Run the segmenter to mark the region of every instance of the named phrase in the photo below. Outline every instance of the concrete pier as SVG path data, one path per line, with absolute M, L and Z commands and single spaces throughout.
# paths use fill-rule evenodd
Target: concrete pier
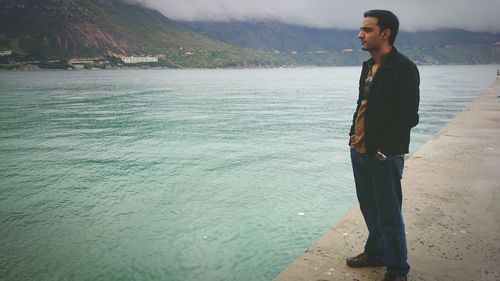
M 437 134 L 406 161 L 403 178 L 403 210 L 405 219 L 408 243 L 410 271 L 409 280 L 436 281 L 500 281 L 500 76 L 494 83 L 445 126 Z M 274 279 L 275 281 L 366 280 L 382 280 L 385 267 L 354 269 L 346 266 L 345 258 L 361 252 L 368 233 L 358 206 L 354 206 L 344 218 L 330 229 L 279 275 Z

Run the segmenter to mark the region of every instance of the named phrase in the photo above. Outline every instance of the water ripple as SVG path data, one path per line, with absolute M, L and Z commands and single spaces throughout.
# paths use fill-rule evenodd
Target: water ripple
M 355 104 L 360 67 L 332 68 L 238 70 L 188 70 L 41 72 L 0 72 L 0 235 L 0 280 L 270 280 L 345 213 L 355 201 L 347 142 L 347 134 Z M 494 79 L 494 66 L 421 67 L 422 83 L 421 124 L 413 132 L 412 152 L 421 145 Z

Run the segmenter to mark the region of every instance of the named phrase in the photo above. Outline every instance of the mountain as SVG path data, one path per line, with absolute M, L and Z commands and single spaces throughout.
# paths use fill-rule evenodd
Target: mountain
M 215 39 L 240 47 L 261 49 L 269 53 L 278 53 L 289 58 L 298 64 L 327 65 L 357 65 L 367 57 L 367 53 L 359 51 L 359 42 L 357 38 L 358 30 L 348 30 L 317 28 L 298 26 L 276 22 L 178 22 L 179 24 Z M 500 63 L 500 34 L 471 32 L 458 29 L 442 29 L 433 31 L 413 32 L 399 32 L 395 47 L 420 64 L 479 64 Z
M 12 51 L 17 55 L 10 60 L 53 60 L 80 57 L 159 56 L 163 65 L 174 67 L 208 67 L 273 65 L 281 62 L 262 51 L 239 48 L 207 37 L 181 26 L 154 10 L 117 0 L 0 0 L 0 50 Z
M 298 26 L 276 22 L 174 22 L 157 11 L 121 0 L 0 0 L 0 68 L 20 68 L 33 65 L 44 68 L 60 68 L 77 67 L 75 61 L 88 68 L 97 67 L 125 66 L 124 56 L 153 57 L 159 61 L 140 63 L 144 66 L 188 67 L 245 67 L 317 65 L 321 66 L 342 65 L 359 65 L 369 55 L 359 50 L 356 30 L 324 29 Z M 500 34 L 478 33 L 454 29 L 420 32 L 399 32 L 396 47 L 419 64 L 477 64 L 500 63 Z

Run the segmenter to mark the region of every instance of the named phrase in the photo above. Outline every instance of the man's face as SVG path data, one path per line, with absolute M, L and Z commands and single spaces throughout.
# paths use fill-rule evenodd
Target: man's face
M 360 32 L 358 33 L 358 37 L 361 42 L 361 49 L 365 51 L 373 51 L 379 49 L 382 44 L 383 33 L 381 33 L 380 28 L 377 23 L 379 19 L 372 17 L 365 17 L 360 28 Z

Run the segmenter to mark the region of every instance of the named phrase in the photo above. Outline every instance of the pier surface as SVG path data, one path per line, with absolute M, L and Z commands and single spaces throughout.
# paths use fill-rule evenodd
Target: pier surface
M 435 281 L 458 281 L 467 280 L 496 281 L 500 280 L 500 77 L 479 96 L 406 161 L 402 183 L 403 187 L 403 210 L 407 234 L 410 270 L 408 280 Z M 372 280 L 382 280 L 385 268 L 381 267 L 357 269 L 349 268 L 345 263 L 345 258 L 361 253 L 368 233 L 358 206 L 354 206 L 342 220 L 333 226 L 280 274 L 273 280 L 277 281 Z

